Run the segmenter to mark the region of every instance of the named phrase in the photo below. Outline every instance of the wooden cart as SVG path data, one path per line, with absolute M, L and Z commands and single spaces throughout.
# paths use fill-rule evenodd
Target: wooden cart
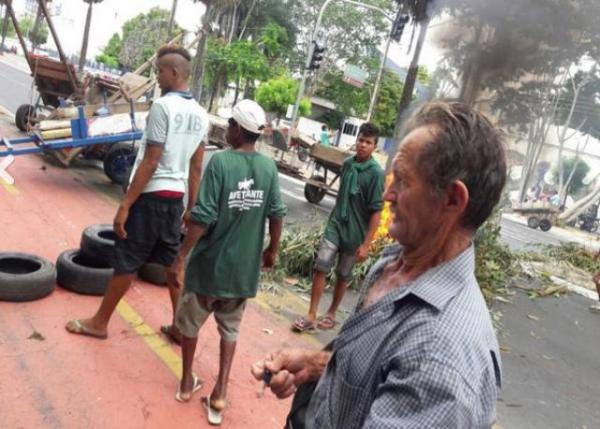
M 323 170 L 323 175 L 316 170 L 306 182 L 304 190 L 304 194 L 307 201 L 317 205 L 328 192 L 333 192 L 333 186 L 341 175 L 343 163 L 348 157 L 352 156 L 352 153 L 332 146 L 328 146 L 319 144 L 315 144 L 310 149 L 309 155 L 315 164 L 315 170 L 318 168 Z
M 527 225 L 531 228 L 535 229 L 539 227 L 543 231 L 549 231 L 556 220 L 556 217 L 559 211 L 558 207 L 547 202 L 525 202 L 523 203 L 517 203 L 513 205 L 513 211 L 526 217 L 527 217 Z

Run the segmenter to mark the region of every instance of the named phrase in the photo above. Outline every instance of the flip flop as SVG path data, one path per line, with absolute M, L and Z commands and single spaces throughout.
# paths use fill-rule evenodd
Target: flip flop
M 192 398 L 193 394 L 195 393 L 203 387 L 203 381 L 198 378 L 195 374 L 192 375 L 193 381 L 193 387 L 191 392 L 181 392 L 180 387 L 181 389 L 181 384 L 179 384 L 177 392 L 175 396 L 175 400 L 179 402 L 184 403 L 189 402 Z
M 173 326 L 171 325 L 164 325 L 160 327 L 160 332 L 162 333 L 172 342 L 179 345 L 181 344 L 181 339 L 175 336 L 172 331 Z
M 82 324 L 80 320 L 76 319 L 70 321 L 65 325 L 65 329 L 70 333 L 79 335 L 88 336 L 99 339 L 107 339 L 108 335 L 106 333 L 102 334 L 92 331 L 84 325 Z
M 292 330 L 302 333 L 302 332 L 313 331 L 314 331 L 316 326 L 315 323 L 316 322 L 312 322 L 308 321 L 305 317 L 301 317 L 297 319 L 296 319 L 292 325 Z
M 203 405 L 207 412 L 207 416 L 209 424 L 214 425 L 221 425 L 223 418 L 223 410 L 217 410 L 212 407 L 210 395 L 202 398 Z
M 334 318 L 328 315 L 327 315 L 320 318 L 317 324 L 317 327 L 322 330 L 329 330 L 334 328 L 338 323 Z

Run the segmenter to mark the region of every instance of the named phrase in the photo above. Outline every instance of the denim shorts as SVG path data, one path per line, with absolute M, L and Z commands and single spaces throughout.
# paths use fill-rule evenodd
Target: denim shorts
M 166 266 L 170 266 L 176 258 L 181 242 L 181 227 L 184 208 L 182 198 L 165 198 L 149 193 L 145 193 L 140 195 L 130 209 L 128 218 L 125 225 L 127 239 L 116 239 L 114 250 L 110 258 L 110 263 L 116 274 L 133 274 L 143 265 L 148 262 L 154 262 Z
M 315 270 L 327 273 L 331 270 L 335 262 L 336 256 L 338 256 L 338 262 L 336 272 L 338 279 L 346 281 L 351 279 L 353 268 L 356 262 L 356 256 L 354 252 L 350 253 L 341 251 L 336 245 L 323 237 L 315 262 L 314 267 Z

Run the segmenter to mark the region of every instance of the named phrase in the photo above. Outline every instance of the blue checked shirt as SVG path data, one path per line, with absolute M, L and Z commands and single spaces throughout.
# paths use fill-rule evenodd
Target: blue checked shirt
M 344 324 L 333 343 L 332 357 L 312 397 L 307 414 L 307 427 L 316 429 L 337 428 L 490 428 L 495 420 L 495 406 L 501 378 L 498 344 L 489 313 L 474 275 L 474 251 L 472 246 L 452 260 L 431 269 L 409 284 L 404 285 L 364 310 L 362 304 L 368 289 L 382 273 L 386 264 L 399 257 L 401 250 L 400 246 L 392 246 L 384 251 L 383 257 L 373 267 L 366 278 L 361 297 L 355 311 Z

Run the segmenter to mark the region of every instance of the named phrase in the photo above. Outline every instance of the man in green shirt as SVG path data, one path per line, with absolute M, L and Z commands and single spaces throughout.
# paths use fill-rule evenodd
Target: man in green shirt
M 372 156 L 377 144 L 379 133 L 376 127 L 369 123 L 364 123 L 359 130 L 356 146 L 356 155 L 347 159 L 342 166 L 340 187 L 335 206 L 331 214 L 315 261 L 310 306 L 307 316 L 298 318 L 292 325 L 293 329 L 300 332 L 314 330 L 315 326 L 325 330 L 333 328 L 337 323 L 335 317 L 337 309 L 345 293 L 354 265 L 367 257 L 370 245 L 380 220 L 380 216 L 383 206 L 384 172 Z M 336 256 L 338 256 L 337 277 L 331 304 L 325 316 L 317 319 L 317 313 L 319 302 L 325 287 L 326 277 L 334 264 Z
M 264 111 L 258 104 L 250 100 L 242 100 L 233 109 L 226 136 L 233 149 L 215 154 L 206 168 L 196 205 L 192 210 L 186 237 L 176 260 L 167 273 L 172 282 L 180 285 L 185 258 L 191 252 L 185 271 L 184 291 L 179 302 L 175 319 L 176 326 L 182 335 L 183 375 L 176 397 L 179 402 L 187 402 L 202 384 L 191 372 L 199 329 L 210 315 L 214 313 L 221 339 L 220 347 L 221 353 L 218 379 L 211 394 L 203 400 L 210 424 L 220 424 L 225 405 L 228 380 L 236 345 L 236 340 L 247 298 L 256 297 L 260 267 L 270 268 L 275 264 L 286 208 L 281 201 L 277 169 L 273 160 L 255 151 L 255 143 L 266 123 Z M 269 222 L 270 245 L 263 251 L 266 218 Z

